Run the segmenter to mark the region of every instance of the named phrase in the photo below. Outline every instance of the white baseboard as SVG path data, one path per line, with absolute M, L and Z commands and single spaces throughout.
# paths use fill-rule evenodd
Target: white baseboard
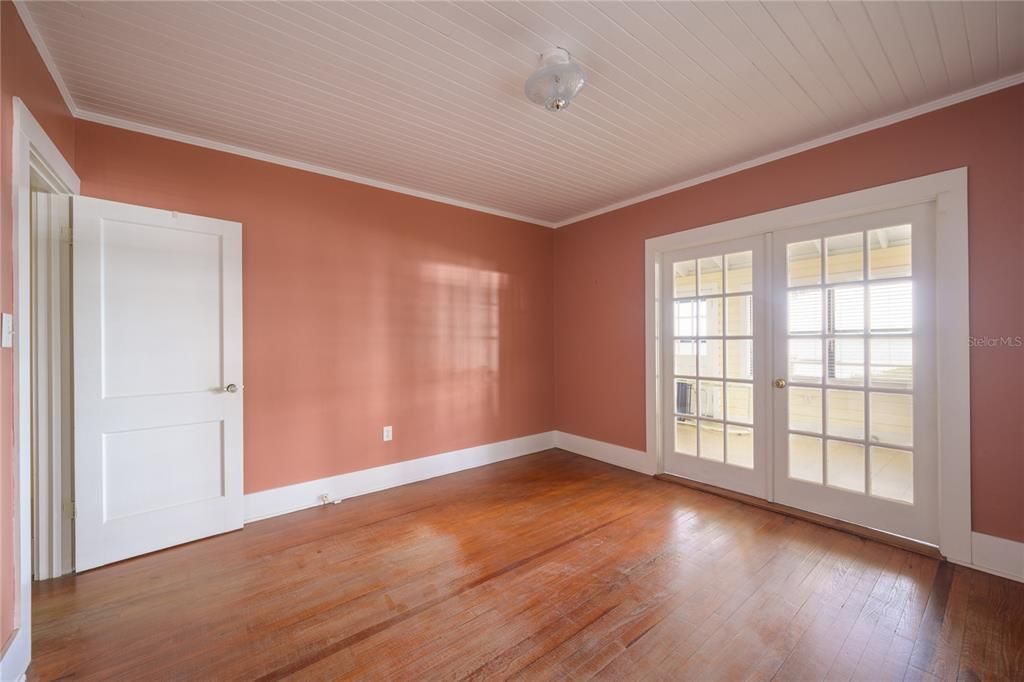
M 559 431 L 555 431 L 555 446 L 568 451 L 617 466 L 653 476 L 656 472 L 656 464 L 646 452 Z
M 320 495 L 326 494 L 332 502 L 489 464 L 545 450 L 554 447 L 555 431 L 549 431 L 533 435 L 439 454 L 305 482 L 245 495 L 245 523 L 321 505 Z
M 986 572 L 1017 581 L 1024 582 L 1024 543 L 975 532 L 972 532 L 972 567 Z
M 0 682 L 12 682 L 24 680 L 31 659 L 30 634 L 26 628 L 19 628 L 0 662 Z

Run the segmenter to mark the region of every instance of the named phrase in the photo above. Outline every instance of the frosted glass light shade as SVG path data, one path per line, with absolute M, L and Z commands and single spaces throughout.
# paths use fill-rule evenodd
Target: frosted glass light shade
M 529 100 L 544 107 L 550 111 L 559 111 L 565 109 L 586 83 L 583 71 L 578 65 L 571 62 L 569 53 L 561 48 L 552 48 L 542 53 L 540 59 L 540 68 L 529 77 L 525 85 L 525 94 Z

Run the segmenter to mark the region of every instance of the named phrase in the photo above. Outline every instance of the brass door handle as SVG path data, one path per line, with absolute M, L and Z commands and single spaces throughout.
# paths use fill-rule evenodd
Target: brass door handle
M 777 378 L 774 382 L 774 384 L 776 388 L 781 389 L 785 388 L 787 384 L 786 380 L 782 378 Z

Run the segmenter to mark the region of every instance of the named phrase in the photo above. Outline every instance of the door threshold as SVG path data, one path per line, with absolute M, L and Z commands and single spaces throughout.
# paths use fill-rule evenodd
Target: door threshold
M 726 498 L 759 508 L 793 517 L 832 529 L 842 531 L 863 538 L 892 546 L 919 554 L 932 559 L 943 559 L 937 547 L 912 539 L 863 526 L 777 503 L 734 491 L 667 473 L 656 474 L 655 478 Z

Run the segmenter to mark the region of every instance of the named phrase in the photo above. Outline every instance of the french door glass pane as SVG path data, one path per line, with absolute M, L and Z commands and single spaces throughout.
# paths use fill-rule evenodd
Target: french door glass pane
M 743 293 L 752 291 L 752 252 L 746 251 L 726 255 L 725 259 L 726 269 L 726 293 Z
M 675 436 L 675 451 L 682 454 L 697 456 L 697 439 L 696 420 L 676 417 Z
M 730 379 L 753 380 L 753 340 L 747 339 L 736 340 L 730 339 L 725 342 L 726 346 L 726 377 Z
M 727 443 L 728 463 L 750 469 L 754 468 L 754 432 L 752 428 L 744 427 L 730 424 L 727 428 Z
M 790 338 L 788 344 L 789 370 L 789 380 L 793 382 L 821 384 L 822 379 L 822 339 L 794 339 Z
M 872 387 L 910 390 L 913 386 L 913 344 L 911 338 L 886 338 L 872 338 L 870 342 L 870 356 L 871 360 L 870 383 Z
M 817 483 L 823 483 L 822 439 L 818 438 L 790 433 L 789 440 L 789 477 L 800 480 Z
M 820 334 L 822 330 L 822 289 L 802 289 L 789 292 L 789 305 L 788 326 L 790 334 Z
M 723 299 L 718 297 L 713 298 L 703 299 L 699 301 L 699 309 L 698 332 L 700 336 L 721 336 L 723 333 Z
M 746 383 L 738 383 L 728 382 L 726 386 L 726 417 L 731 421 L 752 425 L 754 417 L 754 398 L 753 385 Z
M 699 454 L 701 458 L 708 459 L 721 462 L 725 461 L 724 451 L 723 424 L 701 420 L 699 424 L 700 435 L 699 448 Z
M 692 300 L 678 300 L 674 302 L 674 336 L 696 336 L 697 330 L 697 301 Z
M 694 376 L 697 372 L 697 342 L 694 340 L 679 339 L 674 341 L 674 366 L 676 375 L 681 375 Z
M 787 244 L 787 263 L 788 285 L 791 287 L 821 284 L 821 240 L 811 240 L 802 242 Z
M 853 439 L 863 440 L 865 431 L 864 396 L 861 391 L 835 390 L 827 390 L 827 416 L 826 433 L 830 435 Z
M 861 284 L 851 286 L 833 287 L 828 290 L 828 333 L 841 334 L 862 333 L 864 329 L 864 288 Z
M 831 440 L 827 442 L 827 484 L 830 486 L 861 493 L 865 491 L 865 462 L 864 445 L 844 441 Z
M 871 230 L 868 232 L 869 254 L 869 280 L 898 277 L 908 277 L 912 275 L 911 242 L 911 225 L 907 224 Z
M 913 447 L 913 395 L 903 394 L 871 392 L 870 397 L 870 438 L 871 442 Z
M 675 413 L 679 415 L 696 416 L 697 404 L 696 395 L 696 381 L 692 379 L 677 378 L 675 382 Z
M 870 447 L 871 495 L 905 503 L 913 503 L 913 453 L 909 451 L 880 447 Z
M 864 338 L 836 338 L 827 340 L 828 367 L 827 382 L 834 385 L 863 386 L 864 382 Z
M 700 339 L 699 343 L 698 370 L 699 376 L 703 377 L 722 378 L 724 369 L 724 360 L 723 341 L 719 340 Z
M 873 284 L 869 288 L 871 331 L 882 333 L 910 333 L 913 329 L 913 314 L 912 285 L 910 281 L 899 281 Z
M 699 416 L 712 419 L 720 420 L 724 418 L 723 385 L 721 381 L 705 381 L 703 380 L 699 382 L 699 405 L 700 411 Z
M 730 336 L 749 336 L 753 334 L 752 296 L 748 295 L 732 296 L 726 299 L 726 334 Z
M 822 415 L 823 411 L 822 396 L 822 389 L 818 388 L 796 387 L 790 387 L 788 396 L 789 418 L 789 428 L 793 430 L 821 434 L 823 426 Z
M 825 240 L 827 249 L 826 272 L 826 282 L 831 283 L 858 281 L 863 280 L 863 233 L 857 233 L 830 237 Z
M 674 291 L 673 298 L 684 298 L 696 296 L 696 262 L 692 260 L 675 263 L 673 267 L 673 275 Z
M 722 256 L 713 256 L 715 257 L 701 258 L 698 262 L 698 293 L 702 296 L 723 293 L 723 279 Z

